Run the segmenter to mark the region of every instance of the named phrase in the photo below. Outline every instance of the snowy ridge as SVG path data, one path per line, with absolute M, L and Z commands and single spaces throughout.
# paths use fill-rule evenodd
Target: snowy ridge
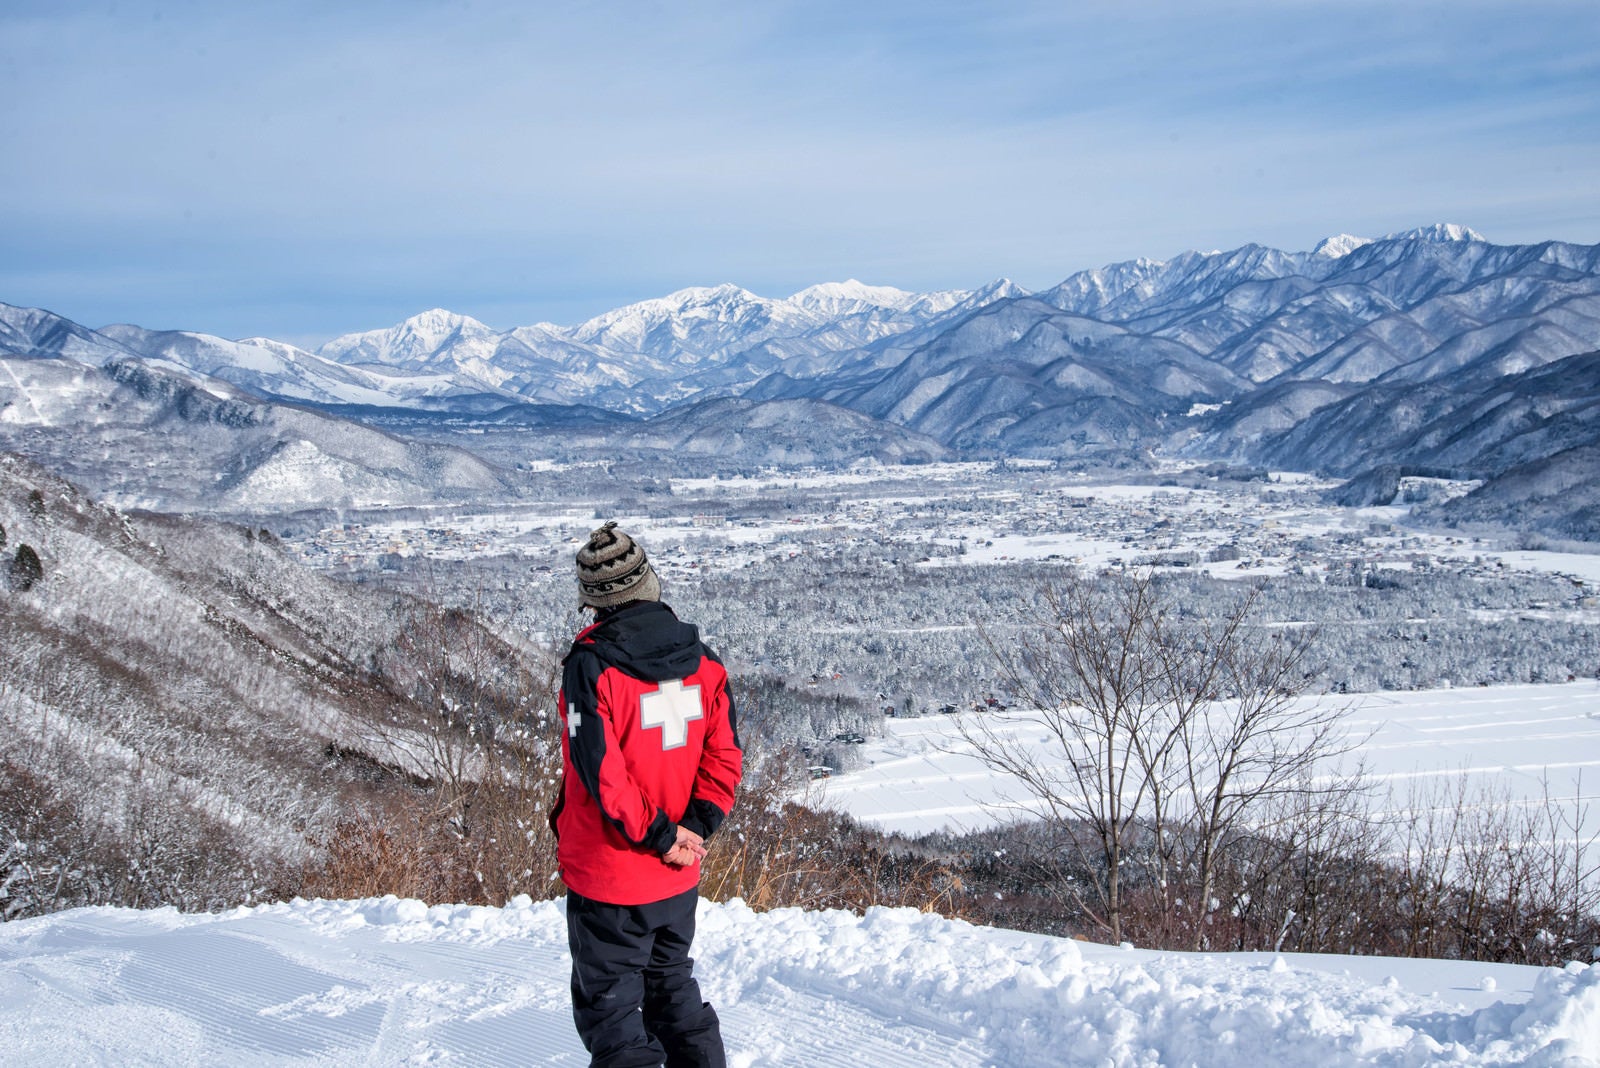
M 1368 244 L 1372 243 L 1370 239 L 1348 234 L 1339 234 L 1324 239 L 1313 249 L 1313 255 L 1331 258 L 1338 258 Z
M 29 454 L 55 470 L 66 471 L 103 499 L 123 506 L 202 510 L 221 508 L 271 509 L 364 502 L 417 503 L 511 491 L 522 480 L 459 449 L 407 440 L 313 410 L 260 401 L 222 379 L 183 373 L 174 360 L 123 357 L 96 368 L 68 359 L 17 359 L 0 356 L 0 446 Z M 172 479 L 152 478 L 177 453 L 185 458 Z M 418 376 L 410 384 L 444 389 L 436 376 Z M 379 391 L 349 393 L 356 402 Z M 196 335 L 169 335 L 168 341 L 200 338 Z M 34 428 L 53 428 L 53 434 L 36 434 Z
M 1001 284 L 1010 285 L 1009 280 L 1002 280 L 978 291 L 949 290 L 918 294 L 886 286 L 872 286 L 852 279 L 842 283 L 823 283 L 806 288 L 792 295 L 786 302 L 829 318 L 836 318 L 878 310 L 888 310 L 933 315 L 949 310 L 983 293 L 993 293 Z
M 1005 1066 L 1275 1064 L 1283 1068 L 1444 1063 L 1596 1065 L 1600 1043 L 1600 968 L 1572 964 L 1561 970 L 1454 962 L 1259 954 L 1205 955 L 1145 952 L 986 928 L 907 909 L 871 909 L 866 915 L 786 909 L 760 915 L 738 902 L 701 905 L 695 958 L 703 987 L 721 1015 L 732 1066 Z M 301 901 L 209 915 L 85 908 L 0 927 L 0 1043 L 19 1064 L 57 1065 L 138 1060 L 141 1064 L 584 1064 L 587 1059 L 570 1026 L 563 903 L 519 897 L 504 908 L 434 905 L 390 897 L 357 901 Z
M 43 309 L 23 307 L 0 303 L 0 353 L 31 358 L 60 357 L 97 365 L 116 359 L 125 358 L 136 354 L 110 338 Z
M 199 374 L 230 383 L 254 395 L 318 404 L 393 404 L 397 397 L 419 398 L 459 388 L 437 376 L 381 374 L 341 364 L 279 341 L 263 338 L 232 341 L 210 335 L 183 331 L 148 331 L 136 326 L 118 324 L 100 328 L 100 333 L 152 363 L 178 373 Z
M 1481 234 L 1471 228 L 1458 224 L 1439 223 L 1385 236 L 1384 241 L 1404 241 L 1408 240 L 1442 242 L 1472 242 L 1487 243 L 1487 239 Z
M 479 342 L 494 335 L 494 330 L 474 319 L 436 307 L 411 317 L 391 328 L 347 334 L 333 339 L 318 348 L 318 355 L 343 363 L 361 364 L 372 363 L 396 366 L 426 365 L 449 343 L 466 343 Z
M 789 302 L 802 307 L 835 311 L 842 307 L 854 311 L 865 305 L 890 308 L 906 308 L 919 299 L 917 294 L 891 287 L 868 285 L 853 279 L 844 282 L 822 283 L 805 288 L 788 298 Z

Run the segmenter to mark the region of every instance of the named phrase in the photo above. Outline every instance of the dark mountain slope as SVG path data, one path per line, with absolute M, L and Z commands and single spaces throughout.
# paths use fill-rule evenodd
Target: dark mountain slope
M 1554 539 L 1567 539 L 1591 542 L 1600 540 L 1600 445 L 1586 444 L 1514 467 L 1465 496 L 1419 512 L 1424 521 L 1464 527 L 1509 525 L 1519 530 Z
M 1348 476 L 1374 465 L 1374 457 L 1388 463 L 1455 471 L 1462 477 L 1491 478 L 1512 468 L 1577 446 L 1600 441 L 1600 353 L 1590 352 L 1512 375 L 1476 374 L 1468 367 L 1458 379 L 1411 383 L 1384 381 L 1362 387 L 1346 397 L 1315 410 L 1290 429 L 1264 436 L 1241 453 L 1253 462 L 1297 470 L 1321 470 Z

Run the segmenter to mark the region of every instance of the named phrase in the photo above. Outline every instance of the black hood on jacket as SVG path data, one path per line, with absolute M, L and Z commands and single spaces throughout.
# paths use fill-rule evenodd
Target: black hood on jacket
M 680 621 L 666 604 L 655 601 L 640 601 L 627 605 L 605 616 L 590 630 L 583 644 L 590 643 L 600 658 L 636 678 L 652 682 L 685 678 L 697 669 L 705 651 L 696 626 Z

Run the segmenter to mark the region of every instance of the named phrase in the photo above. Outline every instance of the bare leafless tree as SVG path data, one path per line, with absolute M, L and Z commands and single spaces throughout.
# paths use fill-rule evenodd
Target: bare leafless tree
M 1313 632 L 1267 627 L 1255 620 L 1258 592 L 1247 589 L 1226 612 L 1208 619 L 1186 614 L 1164 595 L 1159 581 L 1146 571 L 1091 575 L 1074 573 L 1044 588 L 1034 611 L 1010 638 L 987 632 L 1002 684 L 1026 711 L 1007 718 L 984 712 L 960 717 L 961 737 L 987 766 L 1020 780 L 1044 818 L 1058 825 L 1078 851 L 1066 893 L 1114 941 L 1124 938 L 1133 876 L 1147 904 L 1153 899 L 1169 940 L 1180 927 L 1196 947 L 1202 946 L 1225 849 L 1233 837 L 1268 820 L 1288 796 L 1334 798 L 1358 787 L 1356 776 L 1319 774 L 1353 746 L 1340 729 L 1344 709 L 1305 695 L 1316 675 L 1310 662 Z M 1038 726 L 1044 727 L 1049 745 L 1038 745 Z
M 1179 833 L 1158 835 L 1157 848 L 1166 884 L 1191 888 L 1183 909 L 1174 904 L 1168 912 L 1187 912 L 1195 949 L 1205 946 L 1206 916 L 1211 910 L 1224 848 L 1240 830 L 1271 831 L 1282 801 L 1294 799 L 1291 809 L 1345 809 L 1344 799 L 1364 786 L 1360 769 L 1341 760 L 1360 743 L 1343 729 L 1346 708 L 1341 704 L 1307 697 L 1306 691 L 1317 674 L 1311 662 L 1315 633 L 1311 628 L 1263 628 L 1255 618 L 1261 590 L 1252 586 L 1224 614 L 1208 619 L 1156 614 L 1149 645 L 1161 660 L 1159 698 L 1171 706 L 1162 719 L 1170 724 L 1178 789 L 1162 796 L 1171 802 L 1157 818 Z
M 1119 581 L 1101 584 L 1078 576 L 1043 588 L 1037 613 L 1010 641 L 989 635 L 1002 682 L 1016 701 L 1030 708 L 1025 725 L 983 713 L 960 718 L 961 735 L 987 765 L 1020 781 L 1037 804 L 1042 817 L 1062 828 L 1077 855 L 1071 867 L 1081 875 L 1061 879 L 1066 894 L 1116 942 L 1123 937 L 1125 865 L 1140 830 L 1139 815 L 1163 808 L 1160 797 L 1175 781 L 1169 759 L 1177 742 L 1161 701 L 1161 658 L 1149 642 L 1157 634 L 1155 588 L 1147 581 Z M 1035 724 L 1044 726 L 1051 745 L 1037 745 Z

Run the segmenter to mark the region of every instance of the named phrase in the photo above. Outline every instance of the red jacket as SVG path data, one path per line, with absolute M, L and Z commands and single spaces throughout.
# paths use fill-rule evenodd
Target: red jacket
M 709 839 L 730 810 L 742 772 L 742 756 L 726 671 L 692 626 L 679 621 L 666 604 L 651 601 L 626 605 L 578 634 L 564 662 L 560 709 L 563 726 L 564 782 L 550 821 L 557 835 L 560 873 L 569 889 L 594 900 L 621 905 L 645 904 L 683 893 L 698 884 L 699 864 L 676 868 L 662 860 L 675 841 L 679 824 Z

